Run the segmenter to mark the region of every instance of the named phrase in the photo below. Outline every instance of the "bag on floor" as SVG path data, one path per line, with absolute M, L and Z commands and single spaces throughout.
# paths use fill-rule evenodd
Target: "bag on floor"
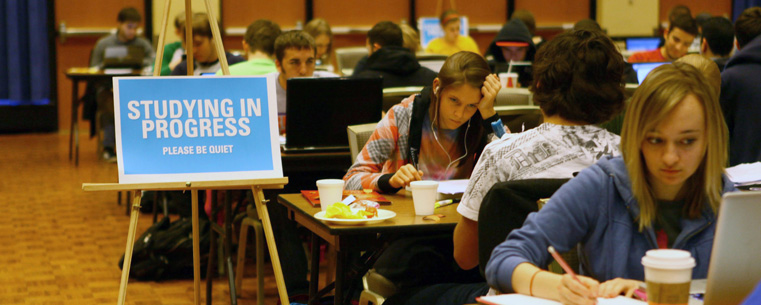
M 193 278 L 192 222 L 190 218 L 182 218 L 170 223 L 169 217 L 163 217 L 142 234 L 135 242 L 130 270 L 130 277 L 139 280 L 151 280 L 156 281 L 168 279 Z M 205 271 L 208 258 L 209 242 L 209 222 L 205 219 L 199 219 L 200 236 L 201 266 L 202 276 Z M 119 262 L 119 267 L 123 268 L 124 254 Z

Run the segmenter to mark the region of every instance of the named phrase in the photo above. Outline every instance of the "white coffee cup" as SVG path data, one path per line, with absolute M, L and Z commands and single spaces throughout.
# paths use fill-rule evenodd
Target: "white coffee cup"
M 343 191 L 344 181 L 341 179 L 321 179 L 316 182 L 319 194 L 321 210 L 324 211 L 326 210 L 328 206 L 336 202 L 341 202 Z
M 421 181 L 414 181 L 410 183 L 410 188 L 412 191 L 413 202 L 416 216 L 417 215 L 425 216 L 434 214 L 435 203 L 438 192 L 438 181 L 425 180 Z
M 641 261 L 645 268 L 645 279 L 647 286 L 647 296 L 649 304 L 687 304 L 688 302 L 692 271 L 696 264 L 689 251 L 670 249 L 648 250 Z

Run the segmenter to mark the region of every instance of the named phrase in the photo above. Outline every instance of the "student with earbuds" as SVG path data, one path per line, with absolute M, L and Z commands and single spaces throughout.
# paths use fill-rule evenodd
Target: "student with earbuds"
M 346 189 L 371 189 L 384 193 L 394 193 L 416 180 L 441 180 L 469 178 L 478 156 L 489 141 L 505 134 L 506 130 L 494 109 L 494 101 L 500 86 L 498 78 L 490 72 L 488 64 L 479 54 L 463 51 L 449 56 L 431 86 L 393 106 L 379 124 L 345 176 Z

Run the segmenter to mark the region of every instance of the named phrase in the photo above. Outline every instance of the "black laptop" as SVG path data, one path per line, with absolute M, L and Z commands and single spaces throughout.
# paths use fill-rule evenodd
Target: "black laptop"
M 126 68 L 139 69 L 143 67 L 143 62 L 146 56 L 145 51 L 142 47 L 136 46 L 110 46 L 105 49 L 104 56 L 101 68 L 103 69 L 112 68 Z
M 357 79 L 337 78 L 292 78 L 287 81 L 286 118 L 286 142 L 282 149 L 287 152 L 308 152 L 349 151 L 349 146 L 347 131 L 347 126 L 352 125 L 378 122 L 381 118 L 382 96 L 382 78 L 367 78 Z

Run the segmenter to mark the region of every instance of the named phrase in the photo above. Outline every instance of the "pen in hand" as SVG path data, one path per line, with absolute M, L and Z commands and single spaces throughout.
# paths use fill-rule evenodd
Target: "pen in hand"
M 565 261 L 555 250 L 553 246 L 549 246 L 548 251 L 564 270 L 567 273 L 575 280 L 581 284 L 584 285 L 581 281 L 576 275 L 575 273 Z

